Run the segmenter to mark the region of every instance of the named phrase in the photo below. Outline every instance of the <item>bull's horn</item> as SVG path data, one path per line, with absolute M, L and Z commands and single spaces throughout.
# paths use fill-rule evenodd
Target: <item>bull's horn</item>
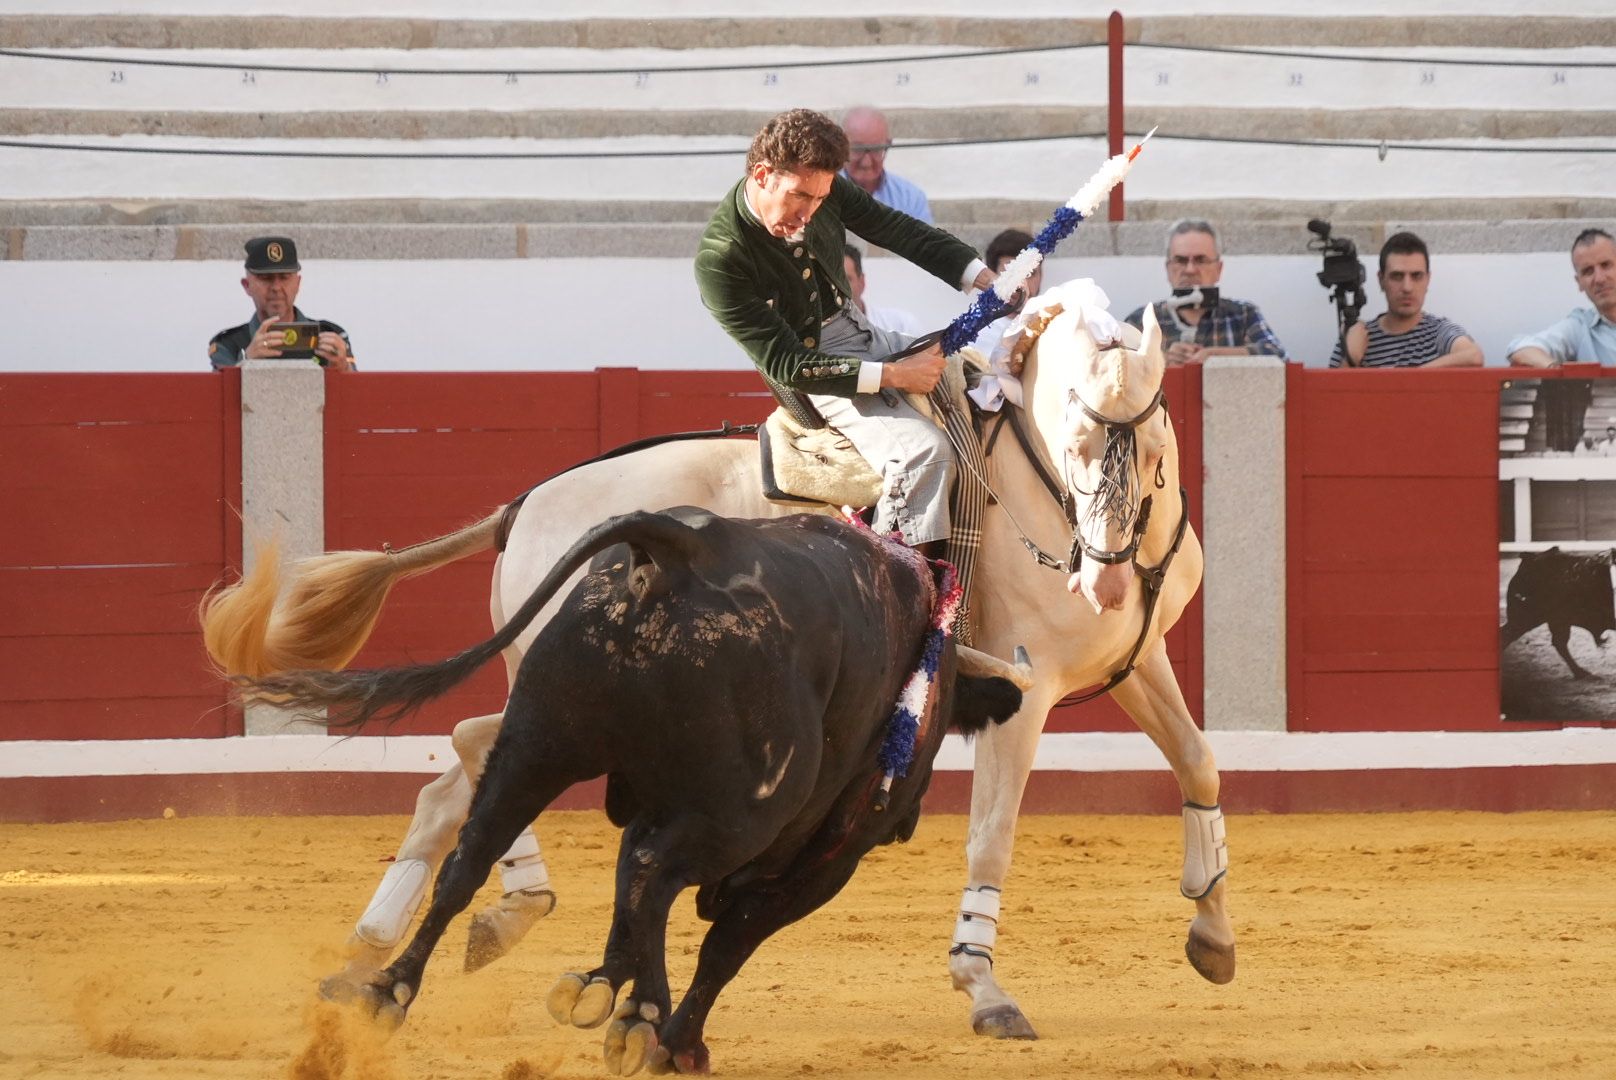
M 1001 677 L 1011 682 L 1024 692 L 1033 686 L 1032 671 L 1025 648 L 1018 646 L 1016 652 L 1016 661 L 1014 665 L 984 652 L 962 645 L 956 645 L 959 673 L 981 677 Z

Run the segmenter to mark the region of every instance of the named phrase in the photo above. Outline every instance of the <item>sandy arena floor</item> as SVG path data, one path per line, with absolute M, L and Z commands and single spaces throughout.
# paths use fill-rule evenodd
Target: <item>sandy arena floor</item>
M 1222 989 L 1200 981 L 1181 956 L 1190 903 L 1177 898 L 1177 818 L 1033 817 L 1024 820 L 1000 938 L 999 973 L 1044 1037 L 1037 1043 L 993 1043 L 970 1034 L 966 999 L 949 988 L 944 957 L 962 878 L 963 817 L 930 817 L 912 844 L 875 853 L 836 902 L 768 943 L 720 1001 L 707 1030 L 716 1074 L 728 1077 L 1222 1077 L 1542 1078 L 1604 1080 L 1616 1077 L 1615 813 L 1248 817 L 1231 819 L 1232 911 L 1240 937 L 1238 979 Z M 600 1032 L 555 1027 L 542 1003 L 558 972 L 592 966 L 605 936 L 615 835 L 598 814 L 551 814 L 541 832 L 562 905 L 513 955 L 471 977 L 458 971 L 465 923 L 451 930 L 404 1030 L 384 1045 L 311 996 L 403 831 L 404 818 L 204 819 L 0 828 L 0 1077 L 357 1079 L 601 1077 Z M 688 979 L 700 930 L 687 896 L 676 908 L 668 960 L 676 989 Z

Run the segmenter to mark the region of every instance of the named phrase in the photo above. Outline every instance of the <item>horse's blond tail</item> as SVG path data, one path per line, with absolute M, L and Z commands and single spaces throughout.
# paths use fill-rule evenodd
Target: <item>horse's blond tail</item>
M 493 546 L 503 507 L 482 520 L 450 534 L 396 551 L 339 551 L 303 559 L 292 567 L 293 579 L 283 598 L 278 551 L 273 542 L 261 548 L 252 571 L 236 584 L 212 590 L 202 600 L 199 611 L 205 646 L 215 665 L 226 674 L 259 677 L 292 670 L 339 670 L 349 663 L 368 639 L 392 586 L 399 580 L 425 573 Z

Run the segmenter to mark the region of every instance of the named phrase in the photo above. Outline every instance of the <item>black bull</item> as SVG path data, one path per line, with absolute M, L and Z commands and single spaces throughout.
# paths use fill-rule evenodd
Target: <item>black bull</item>
M 608 1006 L 629 979 L 634 986 L 608 1039 L 608 1066 L 630 1073 L 645 1059 L 653 1066 L 705 1071 L 704 1022 L 718 994 L 765 938 L 833 898 L 871 847 L 910 837 L 946 726 L 973 733 L 1016 712 L 1022 695 L 1009 680 L 958 675 L 952 642 L 945 648 L 932 693 L 937 707 L 918 732 L 908 776 L 895 780 L 884 812 L 872 805 L 881 780 L 877 758 L 895 702 L 919 658 L 932 613 L 929 567 L 858 528 L 821 516 L 738 522 L 684 508 L 612 518 L 580 538 L 496 636 L 442 663 L 388 671 L 299 672 L 243 683 L 249 694 L 271 694 L 291 706 L 326 706 L 340 723 L 398 716 L 452 687 L 513 642 L 573 572 L 598 553 L 613 548 L 573 590 L 523 659 L 458 845 L 441 867 L 429 909 L 409 947 L 362 993 L 397 1021 L 416 995 L 431 950 L 523 827 L 576 782 L 607 776 L 607 816 L 622 829 L 614 917 L 601 966 L 577 979 L 575 988 L 609 986 Z M 694 978 L 676 1013 L 671 1011 L 664 950 L 667 917 L 677 893 L 698 885 L 697 912 L 709 922 Z
M 1574 678 L 1585 678 L 1590 674 L 1576 663 L 1568 648 L 1571 627 L 1579 626 L 1588 631 L 1602 648 L 1606 644 L 1605 635 L 1616 628 L 1616 605 L 1610 575 L 1614 550 L 1580 555 L 1568 554 L 1554 547 L 1540 553 L 1523 553 L 1519 566 L 1509 583 L 1506 600 L 1506 621 L 1500 629 L 1500 649 L 1545 622 L 1549 625 L 1552 643 L 1570 669 Z

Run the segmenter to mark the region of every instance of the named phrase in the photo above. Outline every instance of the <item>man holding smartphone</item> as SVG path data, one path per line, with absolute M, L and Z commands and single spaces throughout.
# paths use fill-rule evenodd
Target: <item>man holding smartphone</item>
M 347 333 L 340 325 L 324 320 L 311 320 L 295 306 L 302 278 L 295 242 L 286 236 L 253 237 L 245 243 L 246 259 L 242 288 L 254 303 L 255 313 L 250 322 L 221 331 L 209 343 L 209 360 L 215 369 L 237 365 L 244 359 L 306 359 L 343 371 L 356 370 Z

